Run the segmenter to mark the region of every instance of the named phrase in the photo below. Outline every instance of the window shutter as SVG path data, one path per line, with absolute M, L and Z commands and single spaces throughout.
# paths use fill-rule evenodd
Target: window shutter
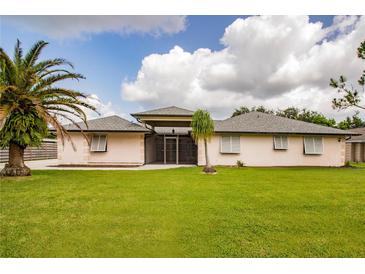
M 234 153 L 240 153 L 240 137 L 238 136 L 231 136 L 231 152 Z
M 220 152 L 223 153 L 240 153 L 240 136 L 221 136 L 221 147 Z
M 305 137 L 304 139 L 305 153 L 308 154 L 313 154 L 314 152 L 314 145 L 313 138 L 311 137 Z
M 323 152 L 323 146 L 322 137 L 314 137 L 314 141 L 315 151 L 316 154 L 322 154 Z
M 288 149 L 288 137 L 286 136 L 282 136 L 281 140 L 282 138 L 282 148 L 284 149 Z
M 93 135 L 92 138 L 91 144 L 90 151 L 97 152 L 105 152 L 106 150 L 106 145 L 107 141 L 106 139 L 106 135 Z
M 106 151 L 106 136 L 104 135 L 100 135 L 99 138 L 99 142 L 98 151 Z
M 222 136 L 221 139 L 221 152 L 224 153 L 229 153 L 230 151 L 230 146 L 231 148 L 230 141 L 230 136 Z
M 288 149 L 288 140 L 287 136 L 274 136 L 274 149 L 281 150 Z
M 321 137 L 315 136 L 317 137 L 304 137 L 304 144 L 305 154 L 322 154 L 323 152 L 323 138 Z
M 281 147 L 281 137 L 279 136 L 274 136 L 274 148 L 276 149 L 280 149 Z
M 91 147 L 91 151 L 96 151 L 98 150 L 99 136 L 97 135 L 93 135 L 92 138 Z

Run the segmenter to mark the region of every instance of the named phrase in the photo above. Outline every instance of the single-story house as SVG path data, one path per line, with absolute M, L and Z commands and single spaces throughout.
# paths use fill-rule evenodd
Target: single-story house
M 365 127 L 361 127 L 363 128 L 351 129 L 351 132 L 357 133 L 360 135 L 356 136 L 352 136 L 347 140 L 346 141 L 346 157 L 345 161 L 360 162 L 365 162 Z
M 63 146 L 59 138 L 58 151 L 59 164 L 66 165 L 141 165 L 154 163 L 169 164 L 190 164 L 205 165 L 205 159 L 203 142 L 195 143 L 192 138 L 190 124 L 192 119 L 193 111 L 173 106 L 131 114 L 139 123 L 134 123 L 117 116 L 111 116 L 88 121 L 88 129 L 83 123 L 79 124 L 90 141 L 90 146 L 77 127 L 73 125 L 66 126 L 76 146 L 76 150 L 73 149 L 71 143 L 67 140 Z M 215 133 L 208 143 L 208 152 L 212 165 L 236 165 L 238 160 L 249 166 L 343 166 L 345 162 L 345 140 L 354 133 L 337 129 L 276 116 L 259 112 L 253 112 L 222 120 L 215 120 Z

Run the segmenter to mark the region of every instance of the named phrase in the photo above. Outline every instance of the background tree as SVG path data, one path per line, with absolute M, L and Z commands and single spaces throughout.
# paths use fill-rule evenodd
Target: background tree
M 203 140 L 204 143 L 205 153 L 206 164 L 203 170 L 206 173 L 213 173 L 217 171 L 214 168 L 210 163 L 209 157 L 208 154 L 207 141 L 209 141 L 214 132 L 214 123 L 210 116 L 209 112 L 205 110 L 197 109 L 199 110 L 195 111 L 192 117 L 191 128 L 192 126 L 192 136 L 195 141 L 195 142 L 199 142 L 199 140 Z
M 256 107 L 252 107 L 252 111 L 254 111 L 270 114 L 275 114 L 275 111 L 270 109 L 268 109 L 261 105 L 261 106 Z
M 259 112 L 270 114 L 274 114 L 275 112 L 273 110 L 265 108 L 265 107 L 261 105 L 261 106 L 256 107 L 256 106 L 251 107 L 251 109 L 245 106 L 242 106 L 234 111 L 231 117 L 237 116 L 243 114 L 256 111 Z
M 0 50 L 0 147 L 9 147 L 9 161 L 0 174 L 6 176 L 19 176 L 30 175 L 30 169 L 24 165 L 24 149 L 28 146 L 38 146 L 44 137 L 48 135 L 48 124 L 52 125 L 63 142 L 65 138 L 72 141 L 69 135 L 61 123 L 61 119 L 68 121 L 80 128 L 76 123 L 75 119 L 86 122 L 85 108 L 95 110 L 95 108 L 84 101 L 87 96 L 79 91 L 63 88 L 56 84 L 67 79 L 77 80 L 85 78 L 80 74 L 71 72 L 66 68 L 73 68 L 72 64 L 65 60 L 60 58 L 38 61 L 39 56 L 48 43 L 41 41 L 34 44 L 24 57 L 19 39 L 15 47 L 14 59 L 11 59 L 1 47 Z
M 289 107 L 285 109 L 275 111 L 271 109 L 268 109 L 262 106 L 249 108 L 245 106 L 241 106 L 241 107 L 237 109 L 233 112 L 232 117 L 246 113 L 250 112 L 255 111 L 266 113 L 288 118 L 317 124 L 332 127 L 336 127 L 336 123 L 335 119 L 329 118 L 318 112 L 305 109 L 305 108 L 301 109 L 294 107 Z
M 242 106 L 239 108 L 234 110 L 234 111 L 231 116 L 232 117 L 239 116 L 237 115 L 245 114 L 251 112 L 251 111 L 248 107 L 244 106 Z
M 330 79 L 330 86 L 337 89 L 338 93 L 342 94 L 343 96 L 339 98 L 334 98 L 332 101 L 332 108 L 340 110 L 345 109 L 351 107 L 356 107 L 365 110 L 365 105 L 362 105 L 361 98 L 364 94 L 365 76 L 365 70 L 364 70 L 358 81 L 358 83 L 362 89 L 362 95 L 360 95 L 359 91 L 351 85 L 347 83 L 347 80 L 345 76 L 340 76 L 339 80 Z M 360 45 L 357 50 L 357 54 L 358 58 L 365 60 L 365 39 Z
M 336 120 L 332 118 L 328 118 L 321 113 L 303 108 L 304 109 L 300 109 L 293 107 L 289 107 L 289 108 L 282 110 L 278 110 L 276 113 L 277 116 L 279 116 L 293 119 L 312 123 L 331 127 L 336 127 Z
M 283 110 L 278 110 L 276 113 L 276 115 L 283 117 L 284 117 L 297 120 L 299 116 L 300 112 L 300 109 L 298 108 L 293 107 L 289 107 Z
M 357 111 L 352 117 L 348 117 L 344 120 L 338 123 L 337 127 L 344 130 L 357 128 L 364 127 L 365 127 L 365 121 L 362 120 L 360 116 L 359 118 L 359 112 Z

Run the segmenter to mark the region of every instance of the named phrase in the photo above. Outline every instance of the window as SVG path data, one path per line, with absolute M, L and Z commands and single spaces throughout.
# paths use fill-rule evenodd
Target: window
M 221 148 L 220 152 L 223 153 L 240 153 L 240 136 L 222 136 L 221 139 Z
M 105 152 L 107 147 L 107 140 L 106 135 L 93 135 L 92 138 L 90 151 L 97 152 Z
M 315 136 L 313 137 L 304 137 L 304 148 L 305 154 L 322 154 L 323 152 L 323 141 L 322 137 Z
M 288 140 L 287 136 L 274 136 L 274 149 L 277 150 L 287 150 L 288 148 Z

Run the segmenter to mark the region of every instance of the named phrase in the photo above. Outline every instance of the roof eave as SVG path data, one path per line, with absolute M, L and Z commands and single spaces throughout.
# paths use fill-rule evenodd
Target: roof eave
M 344 136 L 348 136 L 353 135 L 355 134 L 341 133 L 316 133 L 306 132 L 308 133 L 302 132 L 266 132 L 248 131 L 236 131 L 218 130 L 213 131 L 216 133 L 231 133 L 250 134 L 261 134 L 268 135 L 279 134 L 298 135 L 325 135 Z
M 164 117 L 192 117 L 193 115 L 194 114 L 189 115 L 185 114 L 186 115 L 180 114 L 142 114 L 134 113 L 129 115 L 133 116 L 132 117 L 136 118 L 139 117 L 137 118 L 144 117 L 155 116 L 159 117 L 157 116 Z
M 72 130 L 65 130 L 68 132 L 101 132 L 112 132 L 129 133 L 146 133 L 151 132 L 151 131 L 147 129 L 145 130 L 92 130 L 86 129 L 88 130 L 70 129 Z M 49 131 L 55 132 L 57 131 L 53 129 Z

